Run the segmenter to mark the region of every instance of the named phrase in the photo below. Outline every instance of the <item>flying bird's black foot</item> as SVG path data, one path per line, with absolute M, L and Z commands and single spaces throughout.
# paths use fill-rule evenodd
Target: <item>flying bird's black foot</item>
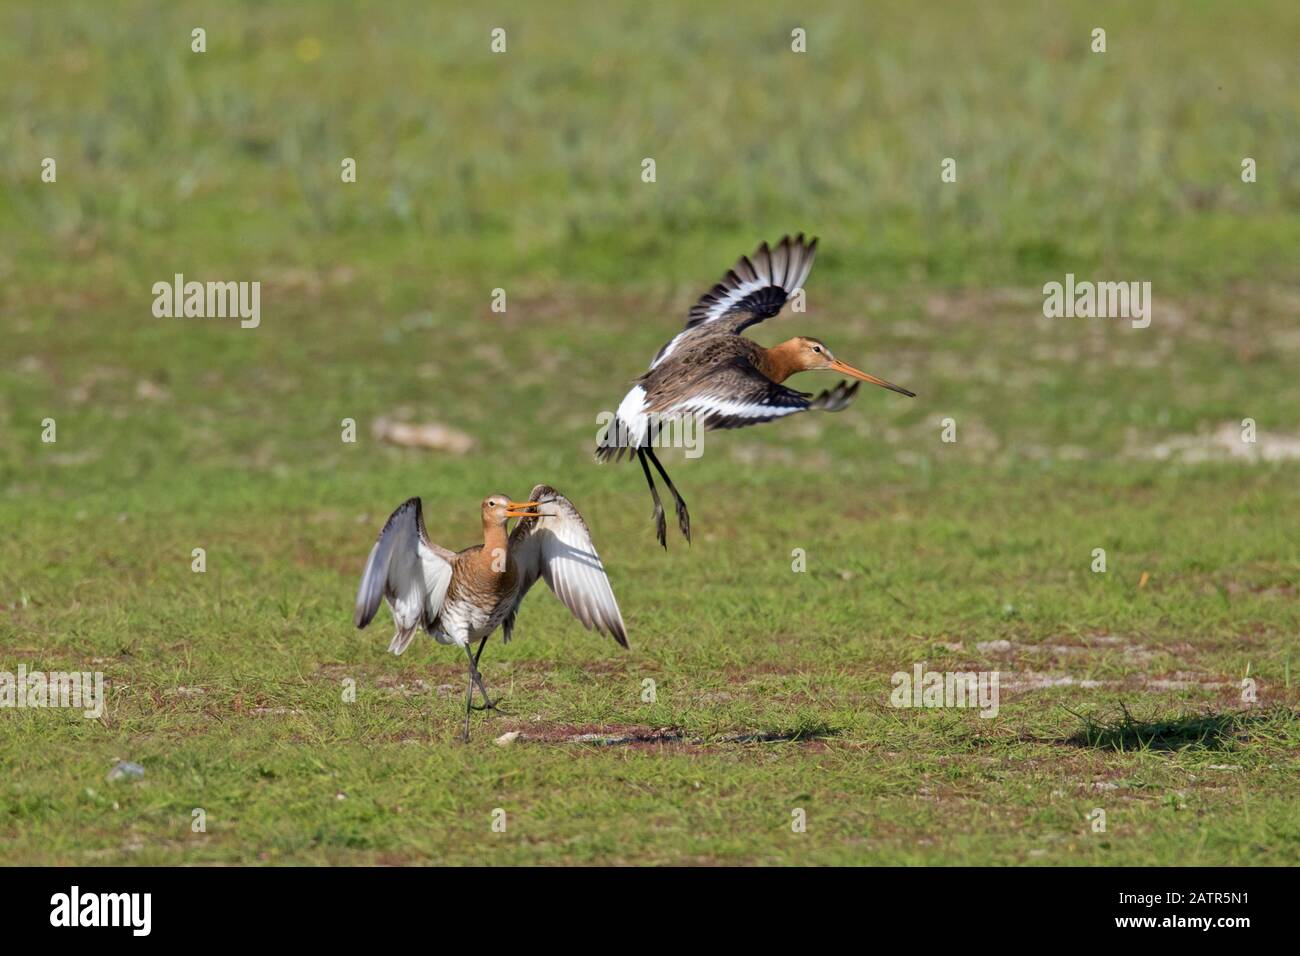
M 638 447 L 635 452 L 641 465 L 651 494 L 654 507 L 653 517 L 656 524 L 657 540 L 666 551 L 666 523 L 662 503 L 651 474 L 647 458 L 653 455 L 646 447 Z
M 689 516 L 683 499 L 655 454 L 652 447 L 647 447 L 637 450 L 655 503 L 660 543 L 666 548 L 664 521 L 661 501 L 646 462 L 646 458 L 655 466 L 673 496 L 680 530 L 690 544 L 690 525 Z

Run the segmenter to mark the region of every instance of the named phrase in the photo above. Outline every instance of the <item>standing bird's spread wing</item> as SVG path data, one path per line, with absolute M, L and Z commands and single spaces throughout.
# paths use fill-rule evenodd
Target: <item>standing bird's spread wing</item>
M 711 370 L 683 390 L 682 398 L 670 398 L 661 407 L 651 406 L 647 411 L 667 418 L 697 416 L 707 429 L 725 429 L 749 426 L 809 410 L 840 411 L 852 401 L 860 383 L 842 381 L 833 387 L 816 395 L 797 391 L 772 381 L 743 357 L 738 357 Z
M 369 555 L 357 594 L 354 621 L 357 628 L 365 628 L 377 613 L 381 596 L 387 600 L 396 625 L 396 632 L 388 649 L 399 656 L 408 646 L 417 628 L 433 631 L 451 579 L 454 553 L 432 543 L 427 536 L 422 515 L 421 499 L 413 496 L 392 513 Z
M 625 628 L 618 605 L 584 519 L 569 500 L 546 484 L 533 487 L 529 500 L 541 503 L 538 509 L 545 517 L 522 519 L 510 536 L 509 551 L 518 568 L 520 579 L 515 602 L 504 623 L 504 638 L 510 639 L 519 605 L 538 578 L 542 577 L 557 597 L 587 628 L 610 634 L 623 648 L 628 646 Z
M 753 325 L 778 314 L 785 303 L 802 287 L 811 271 L 818 239 L 807 242 L 801 233 L 793 239 L 787 235 L 771 250 L 764 241 L 751 258 L 743 256 L 725 276 L 691 308 L 685 329 L 662 348 L 651 365 L 652 369 L 663 361 L 685 337 L 700 326 L 726 320 L 731 331 L 738 333 Z

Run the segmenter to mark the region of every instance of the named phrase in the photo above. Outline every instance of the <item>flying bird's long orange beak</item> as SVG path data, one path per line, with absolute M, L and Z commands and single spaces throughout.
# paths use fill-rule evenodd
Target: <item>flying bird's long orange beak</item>
M 857 369 L 839 360 L 834 360 L 830 363 L 829 368 L 847 375 L 894 391 L 910 397 L 915 397 L 915 393 Z
M 506 514 L 508 518 L 517 518 L 540 517 L 546 516 L 541 513 L 534 510 L 521 510 L 524 509 L 534 509 L 540 507 L 540 502 L 531 501 L 519 503 L 511 501 L 507 503 L 507 509 Z

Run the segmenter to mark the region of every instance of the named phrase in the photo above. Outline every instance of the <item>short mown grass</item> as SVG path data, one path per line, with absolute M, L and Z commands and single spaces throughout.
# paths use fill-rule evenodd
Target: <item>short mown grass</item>
M 1294 5 L 1185 3 L 964 6 L 819 4 L 802 13 L 672 2 L 616 8 L 566 2 L 483 11 L 435 4 L 100 6 L 57 2 L 0 11 L 0 670 L 102 670 L 110 696 L 101 721 L 60 710 L 0 710 L 0 833 L 5 863 L 1295 864 L 1300 861 L 1298 666 L 1300 659 L 1300 384 L 1294 251 L 1300 236 Z M 696 540 L 656 547 L 640 470 L 591 461 L 597 420 L 739 253 L 798 229 L 823 237 L 807 309 L 753 330 L 766 345 L 798 332 L 822 337 L 841 358 L 917 391 L 914 401 L 875 389 L 843 412 L 706 436 L 702 458 L 663 457 L 691 506 Z M 421 494 L 431 535 L 451 548 L 475 542 L 480 499 L 546 481 L 569 495 L 588 517 L 628 622 L 630 651 L 584 631 L 543 588 L 528 599 L 514 643 L 489 642 L 483 672 L 503 711 L 474 715 L 472 743 L 460 744 L 464 654 L 421 641 L 399 659 L 386 654 L 388 614 L 360 633 L 349 620 L 358 573 L 385 516 L 406 497 Z M 262 282 L 262 324 L 153 319 L 151 286 L 174 275 Z M 1153 282 L 1154 322 L 1043 319 L 1041 286 L 1065 275 Z M 927 670 L 999 672 L 999 713 L 890 706 L 894 673 Z M 475 438 L 469 455 L 394 447 L 374 438 L 378 417 L 443 422 Z M 140 762 L 143 780 L 107 782 L 116 760 Z M 1108 53 L 1088 53 L 1089 30 L 1107 27 Z M 341 157 L 358 159 L 358 183 L 339 183 Z M 492 27 L 508 28 L 508 53 L 489 53 Z M 1232 441 L 1246 417 L 1257 423 L 1255 446 Z M 188 52 L 193 27 L 208 29 L 208 53 Z M 793 27 L 808 29 L 809 53 L 789 52 Z M 58 183 L 39 182 L 44 156 L 58 158 Z M 1240 181 L 1242 157 L 1258 160 L 1258 183 Z M 958 159 L 958 183 L 938 180 L 946 156 Z M 622 745 L 574 742 L 589 733 L 628 738 Z M 642 158 L 657 159 L 657 183 L 640 181 Z

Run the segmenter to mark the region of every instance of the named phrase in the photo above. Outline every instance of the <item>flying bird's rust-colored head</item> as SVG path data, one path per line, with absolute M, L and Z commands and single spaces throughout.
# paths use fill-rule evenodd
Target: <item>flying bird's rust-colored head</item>
M 485 499 L 482 504 L 482 516 L 485 527 L 491 526 L 503 527 L 510 518 L 542 517 L 535 509 L 539 506 L 539 502 L 514 502 L 507 496 L 499 494 L 494 494 Z
M 913 397 L 915 393 L 862 371 L 835 358 L 827 346 L 819 340 L 811 337 L 797 336 L 768 350 L 773 380 L 780 382 L 796 372 L 825 369 L 831 370 Z

